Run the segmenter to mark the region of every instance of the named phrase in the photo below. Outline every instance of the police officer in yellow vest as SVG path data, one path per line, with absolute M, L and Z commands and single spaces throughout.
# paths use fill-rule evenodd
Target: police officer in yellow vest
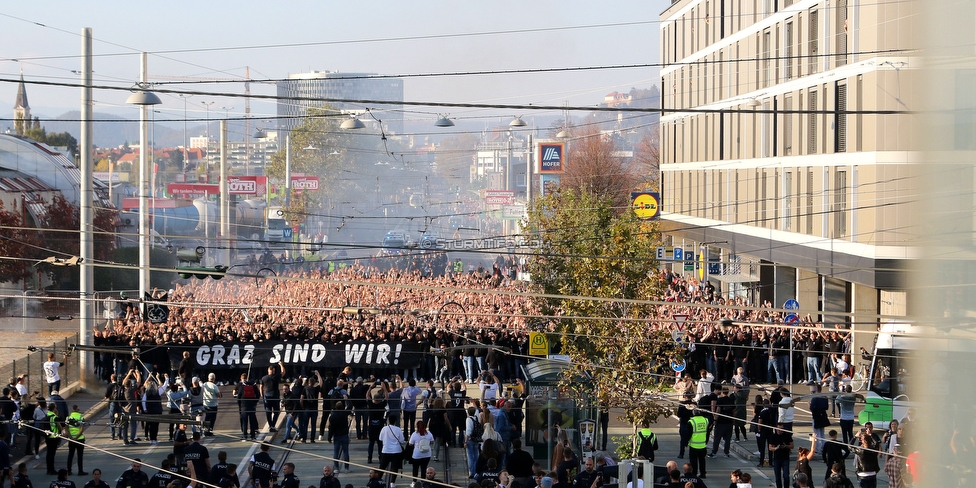
M 689 421 L 692 429 L 691 437 L 688 444 L 689 452 L 689 460 L 694 474 L 700 478 L 706 478 L 706 462 L 708 421 L 699 409 L 695 409 L 693 416 Z
M 47 475 L 57 475 L 57 471 L 55 468 L 55 455 L 61 439 L 61 420 L 57 414 L 57 408 L 55 402 L 48 402 L 48 410 L 46 414 L 48 423 L 47 428 L 48 431 L 45 440 L 47 449 L 46 456 Z
M 85 420 L 80 410 L 78 405 L 73 405 L 72 410 L 65 422 L 69 439 L 68 452 L 68 475 L 72 474 L 72 466 L 75 453 L 77 452 L 78 458 L 78 475 L 87 475 L 83 468 L 83 454 L 85 445 L 84 426 Z

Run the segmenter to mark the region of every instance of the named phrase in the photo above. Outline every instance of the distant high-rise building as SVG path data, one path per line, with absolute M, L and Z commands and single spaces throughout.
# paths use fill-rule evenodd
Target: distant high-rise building
M 288 80 L 277 82 L 278 110 L 278 127 L 283 130 L 290 130 L 300 125 L 309 108 L 322 106 L 327 103 L 340 110 L 361 111 L 368 107 L 374 110 L 377 117 L 383 121 L 384 130 L 402 134 L 403 118 L 402 114 L 403 86 L 402 80 L 394 78 L 378 77 L 376 73 L 342 73 L 330 71 L 312 71 L 307 73 L 291 74 Z M 392 103 L 352 103 L 328 101 L 326 99 L 388 101 Z

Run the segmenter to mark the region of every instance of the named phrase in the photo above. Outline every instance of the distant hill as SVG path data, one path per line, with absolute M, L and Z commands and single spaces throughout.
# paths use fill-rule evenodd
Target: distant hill
M 94 144 L 98 147 L 117 147 L 128 141 L 132 146 L 139 142 L 139 128 L 137 119 L 129 119 L 109 114 L 94 113 L 93 136 Z M 175 128 L 171 122 L 158 122 L 151 125 L 150 138 L 155 140 L 154 147 L 174 147 L 184 145 L 184 134 L 182 124 Z M 68 132 L 77 139 L 80 139 L 80 111 L 69 111 L 53 119 L 44 120 L 43 124 L 47 132 Z M 205 125 L 187 126 L 187 138 L 200 134 L 205 132 Z M 211 135 L 217 134 L 217 122 L 212 122 L 211 127 Z M 237 133 L 242 133 L 243 127 Z

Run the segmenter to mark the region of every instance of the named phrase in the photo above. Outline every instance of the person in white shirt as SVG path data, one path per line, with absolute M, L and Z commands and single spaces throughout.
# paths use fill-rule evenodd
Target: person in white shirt
M 407 444 L 402 430 L 398 425 L 399 421 L 399 417 L 393 413 L 388 416 L 388 424 L 380 431 L 379 440 L 382 445 L 382 449 L 380 453 L 380 464 L 379 469 L 382 471 L 390 471 L 390 478 L 387 484 L 388 488 L 395 488 L 396 474 L 402 467 L 404 448 Z
M 60 391 L 61 381 L 58 368 L 64 365 L 64 361 L 55 361 L 55 353 L 48 353 L 48 361 L 44 362 L 42 366 L 46 381 L 49 387 L 49 395 L 54 391 Z M 64 352 L 62 357 L 67 358 L 67 352 Z
M 485 400 L 493 400 L 498 397 L 500 390 L 500 382 L 496 376 L 489 370 L 483 371 L 479 382 L 479 390 L 483 392 L 482 399 Z
M 421 474 L 425 474 L 426 470 L 431 458 L 434 444 L 434 436 L 427 430 L 423 421 L 416 421 L 416 429 L 411 435 L 408 443 L 411 448 L 412 470 L 413 477 L 416 478 Z

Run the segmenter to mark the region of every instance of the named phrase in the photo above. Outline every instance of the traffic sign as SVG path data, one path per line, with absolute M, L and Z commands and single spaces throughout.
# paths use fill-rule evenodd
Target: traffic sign
M 661 260 L 665 260 L 666 258 L 666 248 L 662 246 L 658 246 L 656 249 L 656 259 Z
M 293 232 L 292 228 L 286 227 L 282 229 L 282 237 L 286 239 L 291 239 L 293 235 Z
M 677 247 L 676 246 L 673 250 L 673 259 L 676 261 L 683 261 L 684 259 L 684 252 L 683 248 Z
M 788 299 L 784 304 L 783 308 L 787 310 L 799 310 L 800 306 L 799 302 L 797 300 L 793 299 Z
M 794 324 L 798 322 L 799 318 L 797 314 L 792 312 L 787 314 L 786 314 L 784 318 L 784 322 L 788 324 Z
M 672 338 L 675 342 L 680 344 L 682 341 L 683 335 L 683 331 L 681 330 L 673 330 L 671 334 Z
M 670 363 L 671 368 L 677 373 L 683 372 L 686 367 L 686 363 L 683 359 L 681 360 L 671 360 Z
M 545 334 L 540 332 L 529 332 L 529 355 L 534 356 L 547 356 L 549 352 L 548 340 Z
M 676 323 L 677 327 L 679 331 L 684 329 L 685 323 L 690 316 L 686 314 L 675 314 L 673 317 Z

